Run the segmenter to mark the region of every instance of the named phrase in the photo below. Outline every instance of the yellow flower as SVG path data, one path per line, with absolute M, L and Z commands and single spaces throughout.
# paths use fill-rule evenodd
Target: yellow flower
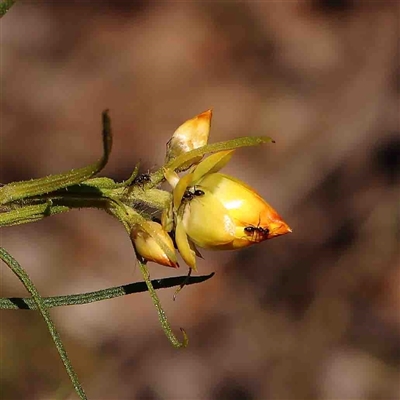
M 196 268 L 196 245 L 203 248 L 225 250 L 242 248 L 275 237 L 291 232 L 289 227 L 272 207 L 253 189 L 238 179 L 216 172 L 228 162 L 232 155 L 233 151 L 223 151 L 213 154 L 204 160 L 190 173 L 185 175 L 175 184 L 173 196 L 173 206 L 175 222 L 175 237 L 177 246 L 185 262 L 192 268 Z M 166 171 L 167 176 L 172 174 Z
M 162 265 L 171 267 L 178 268 L 179 266 L 176 260 L 175 248 L 172 240 L 159 223 L 148 220 L 146 224 L 148 229 L 146 230 L 139 224 L 134 225 L 131 232 L 131 237 L 137 253 L 146 260 L 155 262 Z
M 182 154 L 203 146 L 207 144 L 210 130 L 212 114 L 212 110 L 208 110 L 183 123 L 175 132 L 167 144 L 166 163 Z M 192 161 L 187 165 L 180 168 L 180 170 L 188 169 L 190 166 L 198 163 L 202 157 L 198 157 Z
M 210 191 L 222 204 L 228 211 L 236 226 L 235 239 L 232 243 L 224 247 L 233 249 L 243 247 L 292 232 L 291 228 L 285 223 L 277 212 L 251 187 L 236 178 L 220 173 L 213 173 L 207 175 L 199 181 L 198 187 Z
M 225 208 L 213 194 L 199 189 L 195 189 L 193 196 L 184 199 L 178 211 L 176 221 L 175 238 L 178 249 L 183 259 L 191 268 L 196 269 L 196 249 L 195 245 L 204 248 L 214 249 L 232 242 L 235 238 L 235 226 L 234 222 Z

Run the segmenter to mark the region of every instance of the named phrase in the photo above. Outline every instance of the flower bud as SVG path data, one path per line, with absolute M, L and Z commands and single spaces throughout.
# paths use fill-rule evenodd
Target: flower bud
M 155 234 L 153 235 L 146 231 L 143 227 L 138 224 L 134 225 L 131 232 L 131 238 L 134 244 L 137 253 L 145 259 L 163 265 L 171 267 L 178 268 L 179 266 L 176 260 L 175 249 L 172 240 L 159 223 L 152 221 L 147 221 L 148 228 Z M 156 234 L 157 239 L 154 238 Z
M 167 144 L 166 159 L 166 163 L 182 154 L 203 146 L 207 144 L 211 125 L 212 110 L 208 110 L 186 121 L 176 130 Z M 201 156 L 195 159 L 190 161 L 190 165 L 183 166 L 179 169 L 184 170 L 195 164 L 201 160 Z

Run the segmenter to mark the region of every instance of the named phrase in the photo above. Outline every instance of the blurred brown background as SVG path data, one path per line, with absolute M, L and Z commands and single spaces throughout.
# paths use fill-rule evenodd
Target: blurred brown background
M 1 21 L 1 182 L 33 178 L 87 165 L 101 155 L 100 116 L 103 109 L 110 108 L 114 131 L 114 150 L 104 174 L 119 180 L 127 178 L 136 162 L 141 160 L 143 171 L 162 165 L 166 141 L 182 122 L 211 107 L 214 113 L 210 142 L 248 135 L 272 135 L 277 144 L 239 151 L 226 170 L 256 187 L 293 228 L 293 234 L 238 252 L 206 253 L 199 265 L 199 273 L 217 272 L 213 280 L 184 289 L 173 303 L 173 288 L 159 292 L 173 328 L 185 327 L 191 340 L 188 350 L 175 350 L 165 338 L 147 293 L 87 305 L 56 309 L 51 311 L 73 362 L 90 399 L 239 399 L 398 399 L 400 351 L 399 164 L 399 2 L 346 0 L 237 2 L 49 1 L 19 1 Z M 0 242 L 26 269 L 42 294 L 47 296 L 96 290 L 141 279 L 125 229 L 109 216 L 97 210 L 81 210 L 29 225 L 2 229 Z M 0 399 L 76 399 L 41 316 L 31 311 L 0 311 Z M 3 264 L 1 268 L 1 296 L 26 296 L 25 290 Z M 152 264 L 152 277 L 170 276 L 175 271 Z

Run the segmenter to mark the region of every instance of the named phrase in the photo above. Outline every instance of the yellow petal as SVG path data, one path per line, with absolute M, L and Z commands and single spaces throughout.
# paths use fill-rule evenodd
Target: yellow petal
M 212 249 L 233 241 L 235 237 L 235 224 L 225 208 L 217 198 L 210 193 L 205 192 L 203 196 L 196 196 L 191 200 L 184 204 L 184 209 L 182 217 L 182 221 L 186 232 L 190 239 L 199 247 Z
M 167 144 L 166 163 L 168 163 L 171 159 L 175 158 L 181 154 L 203 146 L 207 144 L 210 130 L 212 114 L 212 110 L 208 110 L 183 123 L 175 132 Z M 189 166 L 193 164 L 195 160 L 192 160 Z M 197 162 L 202 158 L 198 158 Z
M 172 188 L 175 188 L 178 183 L 180 179 L 178 174 L 173 170 L 167 168 L 163 168 L 163 173 L 165 178 Z
M 167 232 L 171 232 L 173 228 L 174 221 L 173 216 L 173 211 L 172 202 L 168 204 L 168 205 L 162 212 L 161 218 L 161 222 L 163 229 Z
M 196 257 L 195 252 L 191 249 L 185 229 L 181 220 L 178 221 L 175 232 L 175 240 L 179 251 L 183 259 L 188 266 L 196 271 Z
M 222 168 L 228 163 L 232 156 L 235 150 L 224 150 L 226 151 L 221 151 L 213 154 L 204 159 L 195 169 L 193 176 L 193 183 L 197 183 L 204 175 L 219 171 Z
M 291 232 L 289 226 L 284 222 L 275 209 L 270 206 L 255 190 L 243 182 L 237 179 L 221 173 L 216 173 L 207 175 L 199 181 L 199 185 L 205 188 L 215 195 L 223 205 L 227 209 L 237 228 L 235 234 L 237 240 L 232 244 L 240 247 L 255 243 Z M 250 227 L 254 228 L 252 232 L 248 232 L 244 229 Z
M 181 204 L 182 198 L 188 186 L 191 184 L 193 175 L 192 173 L 188 173 L 181 178 L 175 188 L 173 193 L 174 203 L 174 210 L 177 210 Z

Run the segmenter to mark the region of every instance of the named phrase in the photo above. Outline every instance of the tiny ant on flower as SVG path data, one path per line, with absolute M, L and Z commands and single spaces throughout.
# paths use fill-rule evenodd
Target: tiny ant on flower
M 134 181 L 134 185 L 143 185 L 149 182 L 151 182 L 151 177 L 147 172 L 136 177 Z
M 183 197 L 186 201 L 190 201 L 191 200 L 195 197 L 199 197 L 204 195 L 205 193 L 203 190 L 197 189 L 194 187 L 194 191 L 193 192 L 189 190 L 189 189 L 184 192 Z
M 247 233 L 251 234 L 251 240 L 255 242 L 257 242 L 261 241 L 264 237 L 265 236 L 269 234 L 269 230 L 268 228 L 264 228 L 262 227 L 258 224 L 257 226 L 251 225 L 244 227 L 244 232 Z
M 252 226 L 247 226 L 243 229 L 247 232 L 250 233 L 254 233 L 256 231 L 262 234 L 268 234 L 269 232 L 270 231 L 266 228 L 263 228 L 259 226 L 254 226 L 250 225 Z

